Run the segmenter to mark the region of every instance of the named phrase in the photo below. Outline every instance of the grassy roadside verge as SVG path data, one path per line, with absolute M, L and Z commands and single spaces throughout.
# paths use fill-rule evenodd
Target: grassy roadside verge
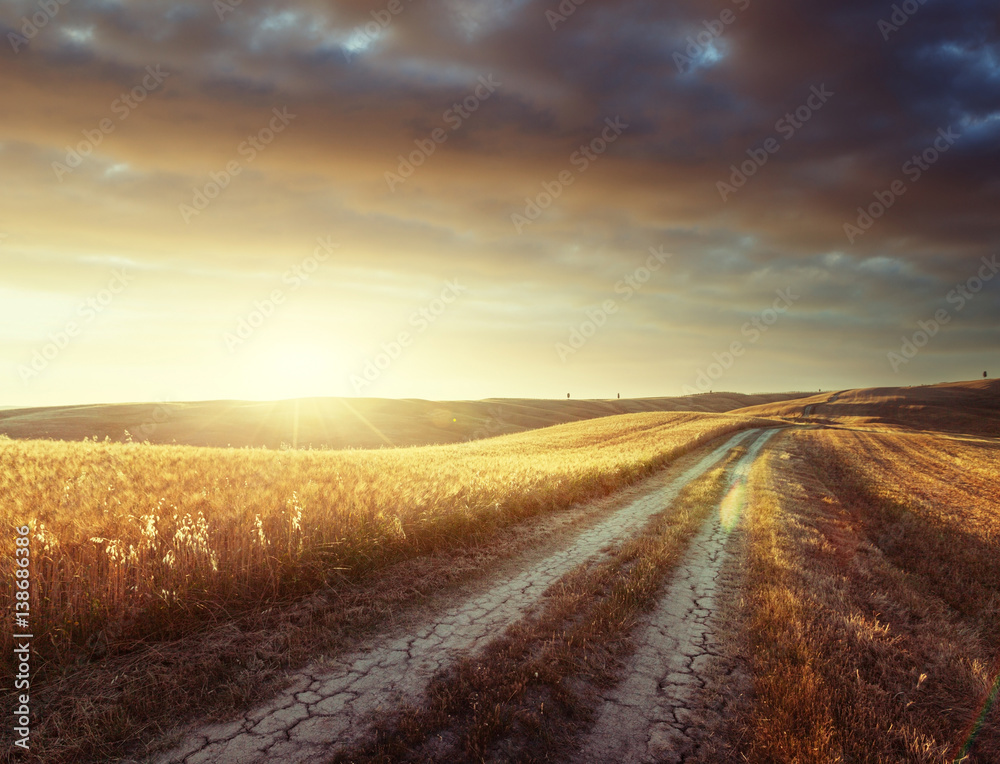
M 430 685 L 427 702 L 420 707 L 404 707 L 383 720 L 374 743 L 338 756 L 337 762 L 451 761 L 456 762 L 507 761 L 539 761 L 565 758 L 592 721 L 600 690 L 614 685 L 633 646 L 630 634 L 642 613 L 649 610 L 692 539 L 723 495 L 728 467 L 746 451 L 740 446 L 724 462 L 686 488 L 671 507 L 650 521 L 641 534 L 617 547 L 605 561 L 579 567 L 555 584 L 547 595 L 540 612 L 515 624 L 474 658 L 466 658 Z
M 774 475 L 773 456 L 764 454 L 752 469 L 750 499 L 745 519 L 746 546 L 741 636 L 754 681 L 754 705 L 745 707 L 742 716 L 748 761 L 763 763 L 777 761 L 815 764 L 844 761 L 839 743 L 834 739 L 832 712 L 821 671 L 816 667 L 817 641 L 822 641 L 822 624 L 814 613 L 809 570 L 797 553 L 807 540 L 793 537 L 787 521 L 781 522 L 782 497 L 804 500 L 804 492 L 790 480 L 779 485 Z M 830 570 L 818 570 L 812 575 L 822 581 L 831 574 Z M 787 445 L 787 436 L 778 436 Z
M 743 638 L 753 675 L 756 704 L 742 715 L 747 759 L 752 762 L 870 762 L 877 764 L 896 762 L 990 762 L 1000 760 L 1000 733 L 996 709 L 986 718 L 981 716 L 994 676 L 998 636 L 983 627 L 991 623 L 996 603 L 981 595 L 995 582 L 997 550 L 981 543 L 971 550 L 969 529 L 940 522 L 928 509 L 934 506 L 961 514 L 970 504 L 951 471 L 961 468 L 961 459 L 931 458 L 936 469 L 919 473 L 935 485 L 923 485 L 912 472 L 922 453 L 937 446 L 910 436 L 852 436 L 824 431 L 786 433 L 782 438 L 786 454 L 764 456 L 755 468 L 748 522 L 748 549 L 743 612 Z M 977 719 L 982 721 L 975 744 L 965 748 Z M 918 497 L 934 497 L 926 505 Z

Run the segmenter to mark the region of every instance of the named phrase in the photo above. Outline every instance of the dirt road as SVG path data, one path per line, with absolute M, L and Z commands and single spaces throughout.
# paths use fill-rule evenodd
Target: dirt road
M 597 722 L 575 760 L 595 764 L 612 761 L 621 764 L 644 762 L 683 762 L 697 751 L 703 731 L 710 726 L 710 717 L 719 713 L 720 697 L 704 676 L 726 672 L 710 671 L 711 664 L 729 660 L 719 651 L 715 631 L 716 596 L 730 532 L 738 522 L 738 506 L 752 463 L 776 429 L 759 434 L 731 470 L 730 503 L 723 502 L 722 512 L 713 512 L 690 545 L 686 559 L 676 571 L 668 589 L 637 639 L 638 646 L 629 664 L 625 680 L 606 697 Z
M 739 433 L 705 455 L 661 488 L 643 495 L 566 541 L 561 548 L 485 591 L 429 615 L 419 629 L 378 636 L 364 649 L 338 659 L 334 664 L 309 666 L 293 675 L 289 687 L 271 701 L 232 721 L 189 730 L 175 749 L 154 759 L 159 764 L 197 764 L 201 762 L 320 762 L 365 738 L 373 715 L 405 701 L 418 702 L 431 677 L 460 657 L 478 651 L 485 643 L 528 613 L 551 584 L 578 565 L 601 557 L 607 549 L 636 534 L 652 516 L 667 507 L 687 484 L 709 470 L 737 446 L 752 444 L 739 465 L 748 464 L 770 434 L 755 430 Z M 695 539 L 695 562 L 678 574 L 679 590 L 667 598 L 669 614 L 657 628 L 673 636 L 650 638 L 644 647 L 642 668 L 673 653 L 673 644 L 708 647 L 706 623 L 711 611 L 711 576 L 723 542 L 712 535 Z M 668 670 L 666 675 L 692 677 L 698 670 L 696 651 Z M 673 706 L 687 702 L 678 689 Z M 636 690 L 647 697 L 650 688 L 643 686 Z M 630 716 L 629 724 L 642 721 Z

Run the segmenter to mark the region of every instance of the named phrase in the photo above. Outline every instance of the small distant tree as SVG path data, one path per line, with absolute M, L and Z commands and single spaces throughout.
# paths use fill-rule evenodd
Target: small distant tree
M 570 393 L 567 393 L 567 396 L 566 396 L 568 400 L 570 397 Z
M 987 378 L 987 371 L 984 371 L 983 373 L 983 377 L 986 378 Z

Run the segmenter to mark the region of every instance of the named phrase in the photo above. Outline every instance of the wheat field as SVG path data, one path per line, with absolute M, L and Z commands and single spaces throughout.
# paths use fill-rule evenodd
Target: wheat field
M 32 625 L 44 672 L 92 656 L 185 634 L 205 622 L 282 597 L 297 596 L 344 578 L 356 580 L 392 562 L 484 536 L 527 517 L 610 493 L 707 441 L 760 422 L 752 418 L 725 415 L 657 413 L 612 417 L 481 441 L 446 446 L 360 451 L 272 451 L 260 449 L 220 449 L 105 442 L 0 441 L 0 486 L 2 521 L 12 539 L 14 527 L 31 526 Z

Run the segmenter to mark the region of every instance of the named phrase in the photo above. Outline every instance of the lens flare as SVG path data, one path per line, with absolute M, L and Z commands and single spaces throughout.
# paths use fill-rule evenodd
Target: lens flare
M 981 710 L 980 711 L 967 729 L 967 735 L 964 739 L 964 743 L 954 758 L 954 764 L 958 764 L 966 760 L 966 757 L 970 751 L 986 718 L 993 706 L 1000 692 L 1000 671 L 997 676 Z

